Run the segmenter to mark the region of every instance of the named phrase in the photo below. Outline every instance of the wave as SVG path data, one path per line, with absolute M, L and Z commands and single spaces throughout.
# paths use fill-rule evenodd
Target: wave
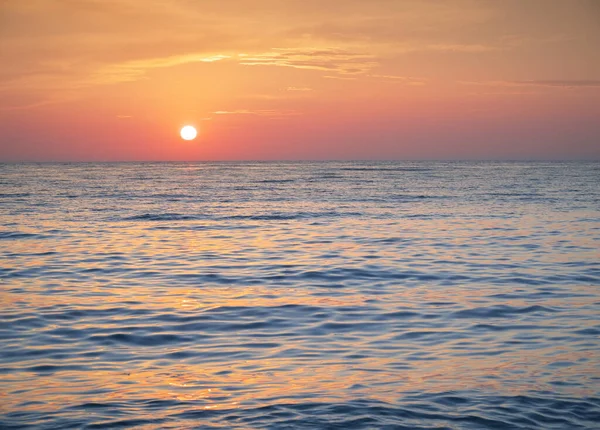
M 215 221 L 278 221 L 295 220 L 315 218 L 332 218 L 361 216 L 363 214 L 356 212 L 347 212 L 326 211 L 322 212 L 303 212 L 281 213 L 266 214 L 246 215 L 240 215 L 220 216 L 197 214 L 193 215 L 176 213 L 149 213 L 121 218 L 122 221 L 202 221 L 206 220 Z
M 176 213 L 145 213 L 147 214 L 136 215 L 122 218 L 123 221 L 184 221 L 201 220 L 210 219 L 206 216 L 194 215 L 188 215 Z
M 40 238 L 44 237 L 44 236 L 40 234 L 28 233 L 16 231 L 10 231 L 6 232 L 0 232 L 0 239 L 31 239 Z
M 259 183 L 272 183 L 276 184 L 285 183 L 293 183 L 297 181 L 294 179 L 266 179 L 264 180 L 256 181 Z
M 32 195 L 31 193 L 0 193 L 0 198 L 21 198 L 28 197 Z
M 533 313 L 552 313 L 559 312 L 559 310 L 548 307 L 537 305 L 522 307 L 517 307 L 505 305 L 495 305 L 497 306 L 479 307 L 462 310 L 454 313 L 452 317 L 459 318 L 508 318 L 517 315 Z
M 504 396 L 493 396 L 464 390 L 455 392 L 423 393 L 413 395 L 409 393 L 399 394 L 399 404 L 363 397 L 345 401 L 323 401 L 290 397 L 279 397 L 268 399 L 257 399 L 257 404 L 213 408 L 204 400 L 189 400 L 141 398 L 131 399 L 110 399 L 100 402 L 80 401 L 48 415 L 57 427 L 66 428 L 83 426 L 87 429 L 149 427 L 183 427 L 196 426 L 201 423 L 208 428 L 266 428 L 289 429 L 366 429 L 381 428 L 401 430 L 423 430 L 464 428 L 483 429 L 509 429 L 530 430 L 544 428 L 595 429 L 600 417 L 600 399 L 596 397 L 582 397 L 550 398 L 541 393 L 533 392 L 528 395 Z M 37 422 L 44 415 L 31 407 L 3 419 L 0 423 L 3 429 L 18 429 L 20 422 Z M 32 406 L 39 408 L 45 405 L 35 402 Z
M 338 170 L 345 171 L 355 171 L 378 172 L 382 171 L 385 172 L 428 172 L 434 170 L 429 168 L 420 168 L 414 167 L 416 168 L 406 167 L 392 167 L 394 168 L 386 167 L 343 167 Z

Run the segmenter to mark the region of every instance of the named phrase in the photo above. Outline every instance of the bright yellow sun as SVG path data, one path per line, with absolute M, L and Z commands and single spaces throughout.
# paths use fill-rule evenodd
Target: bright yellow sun
M 191 140 L 195 139 L 197 135 L 197 131 L 194 126 L 189 125 L 185 125 L 180 131 L 180 135 L 182 139 L 187 140 Z

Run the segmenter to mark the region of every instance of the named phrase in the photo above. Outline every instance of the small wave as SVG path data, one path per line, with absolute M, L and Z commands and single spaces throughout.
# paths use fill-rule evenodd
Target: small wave
M 84 372 L 89 370 L 88 366 L 84 365 L 76 365 L 72 364 L 60 365 L 47 364 L 45 365 L 40 365 L 27 368 L 23 368 L 23 372 L 24 371 L 43 374 L 52 374 L 57 372 L 72 371 L 82 371 Z
M 420 313 L 411 311 L 397 311 L 395 312 L 390 312 L 381 314 L 376 316 L 374 320 L 380 320 L 384 321 L 388 320 L 393 321 L 393 320 L 408 319 L 420 317 L 421 315 Z
M 498 306 L 480 307 L 458 311 L 453 313 L 453 317 L 460 318 L 507 318 L 515 315 L 542 312 L 557 312 L 557 310 L 547 307 L 536 305 L 525 307 L 516 307 L 504 305 Z
M 281 183 L 292 183 L 297 181 L 294 179 L 264 179 L 266 180 L 261 180 L 257 182 L 260 183 L 272 183 L 276 184 Z
M 127 419 L 117 420 L 103 421 L 99 423 L 87 425 L 85 428 L 88 429 L 96 429 L 119 428 L 129 428 L 152 425 L 156 426 L 161 424 L 165 420 L 159 419 L 153 419 L 149 418 L 147 419 Z
M 598 328 L 589 328 L 577 330 L 572 333 L 575 334 L 583 336 L 591 336 L 595 337 L 600 336 L 600 327 Z
M 139 346 L 159 346 L 175 344 L 180 344 L 184 342 L 188 342 L 192 340 L 192 337 L 170 334 L 135 335 L 124 333 L 115 333 L 108 335 L 95 335 L 90 337 L 89 340 L 103 344 L 127 344 Z
M 157 193 L 155 194 L 145 195 L 142 197 L 146 197 L 152 199 L 158 198 L 163 199 L 180 199 L 191 198 L 195 198 L 196 196 L 188 194 L 166 193 Z
M 484 324 L 476 324 L 471 327 L 472 330 L 484 331 L 499 332 L 509 331 L 524 330 L 530 331 L 538 329 L 547 329 L 549 328 L 540 325 L 526 324 L 504 324 L 500 325 Z
M 436 195 L 428 194 L 430 195 L 422 194 L 397 194 L 390 197 L 395 201 L 404 201 L 408 200 L 413 201 L 427 200 L 440 199 L 450 199 L 454 196 L 444 195 Z
M 144 214 L 138 215 L 122 218 L 122 220 L 127 221 L 188 221 L 195 220 L 206 219 L 206 217 L 195 215 L 188 215 L 176 213 L 169 213 L 157 214 L 148 213 Z
M 30 193 L 0 193 L 0 198 L 19 198 L 28 197 L 32 194 Z
M 325 212 L 302 212 L 280 213 L 264 214 L 219 216 L 197 215 L 174 213 L 149 213 L 121 218 L 122 221 L 202 221 L 206 220 L 215 221 L 234 221 L 238 220 L 259 221 L 279 221 L 318 218 L 333 218 L 361 216 L 361 213 L 353 212 L 347 212 L 327 211 Z
M 361 216 L 361 213 L 349 212 L 338 212 L 332 211 L 330 212 L 309 212 L 287 213 L 264 214 L 260 215 L 237 215 L 221 218 L 223 220 L 252 220 L 256 221 L 283 220 L 310 219 L 308 218 L 335 218 L 346 217 Z
M 430 171 L 433 169 L 423 168 L 417 168 L 403 167 L 405 168 L 398 167 L 394 168 L 386 167 L 348 167 L 344 168 L 340 168 L 339 170 L 344 171 L 355 171 L 378 172 L 425 172 Z
M 443 214 L 437 213 L 435 214 L 411 214 L 405 215 L 402 217 L 409 219 L 419 219 L 424 220 L 441 219 L 445 219 L 450 218 L 453 216 L 449 214 Z
M 39 238 L 43 237 L 43 236 L 39 234 L 29 233 L 14 231 L 15 232 L 0 232 L 0 239 L 28 239 Z
M 354 429 L 390 428 L 401 430 L 413 430 L 464 428 L 490 429 L 583 428 L 596 428 L 599 416 L 599 399 L 586 397 L 545 398 L 541 395 L 495 396 L 463 391 L 450 392 L 410 394 L 400 395 L 401 405 L 367 398 L 358 398 L 346 401 L 331 402 L 314 400 L 310 398 L 278 397 L 269 399 L 267 403 L 256 405 L 210 408 L 205 401 L 191 400 L 157 400 L 143 397 L 127 401 L 117 400 L 89 401 L 71 405 L 48 416 L 53 428 L 65 428 L 80 427 L 91 428 L 172 427 L 185 428 L 203 423 L 202 428 L 215 428 Z M 21 421 L 32 422 L 42 417 L 42 413 L 23 410 L 16 414 L 7 415 L 0 423 L 3 428 L 20 428 Z

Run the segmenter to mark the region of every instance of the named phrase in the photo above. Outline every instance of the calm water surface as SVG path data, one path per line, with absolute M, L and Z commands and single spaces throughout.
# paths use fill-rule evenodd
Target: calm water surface
M 600 429 L 600 163 L 334 163 L 0 164 L 0 427 L 50 429 L 131 427 L 152 429 L 223 428 Z

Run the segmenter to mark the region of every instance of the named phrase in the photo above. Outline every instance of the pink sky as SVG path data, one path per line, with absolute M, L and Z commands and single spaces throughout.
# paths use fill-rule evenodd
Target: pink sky
M 600 159 L 600 2 L 589 0 L 405 0 L 286 0 L 202 0 L 3 0 L 0 7 L 0 161 L 52 161 L 324 159 Z M 179 129 L 189 123 L 200 129 L 198 139 L 187 143 L 179 138 Z

